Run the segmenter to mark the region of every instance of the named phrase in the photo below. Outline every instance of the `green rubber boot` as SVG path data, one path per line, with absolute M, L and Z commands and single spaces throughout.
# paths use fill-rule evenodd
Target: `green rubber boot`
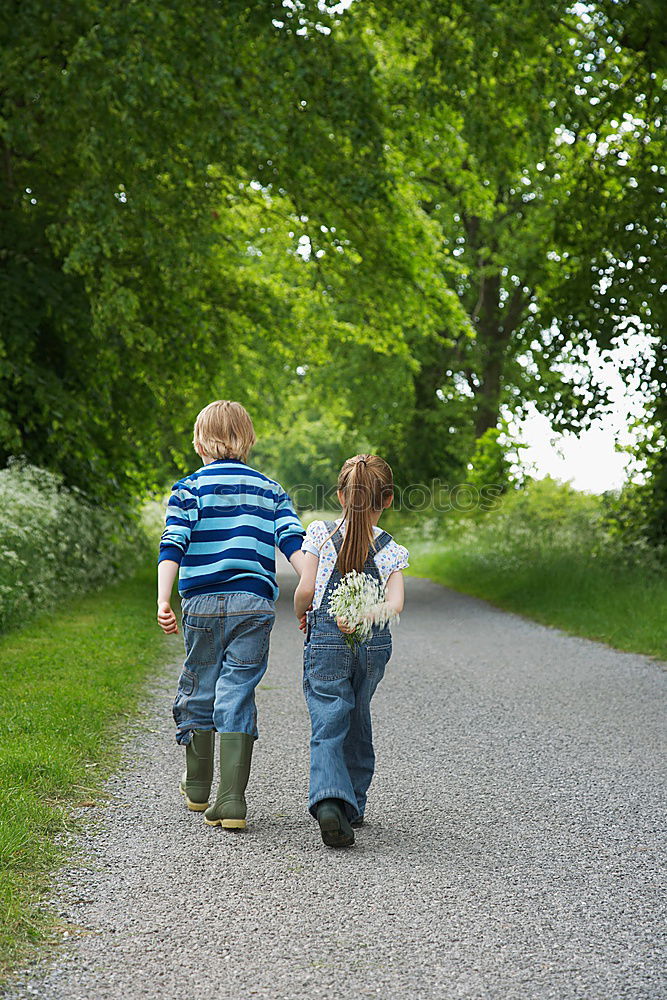
M 250 773 L 254 737 L 245 733 L 220 733 L 220 783 L 215 803 L 205 811 L 204 820 L 209 826 L 221 826 L 228 829 L 244 829 L 246 825 L 246 806 L 245 793 Z
M 205 810 L 208 806 L 213 775 L 214 753 L 214 742 L 215 732 L 211 730 L 193 730 L 191 742 L 186 746 L 186 766 L 178 789 L 185 798 L 188 809 L 200 812 Z

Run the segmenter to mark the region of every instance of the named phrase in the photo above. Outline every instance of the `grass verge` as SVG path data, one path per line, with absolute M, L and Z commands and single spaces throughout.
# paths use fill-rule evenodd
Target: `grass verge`
M 52 920 L 40 907 L 53 870 L 67 857 L 61 834 L 71 829 L 70 810 L 75 806 L 93 805 L 117 757 L 113 736 L 124 716 L 130 718 L 138 703 L 145 679 L 165 655 L 178 654 L 179 641 L 166 638 L 157 628 L 154 618 L 154 564 L 147 561 L 134 576 L 87 597 L 70 600 L 0 639 L 0 670 L 4 679 L 0 716 L 3 738 L 0 753 L 0 981 L 24 958 L 31 945 L 47 936 Z
M 545 624 L 555 626 L 569 633 L 601 641 L 621 650 L 647 654 L 667 660 L 667 576 L 613 560 L 596 560 L 585 555 L 580 557 L 548 550 L 532 558 L 518 561 L 509 569 L 506 561 L 483 549 L 463 548 L 444 540 L 411 547 L 411 574 L 427 578 L 488 601 L 504 609 L 520 613 Z

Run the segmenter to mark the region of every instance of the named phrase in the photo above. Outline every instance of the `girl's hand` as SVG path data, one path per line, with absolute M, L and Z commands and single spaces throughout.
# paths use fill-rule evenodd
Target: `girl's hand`
M 307 627 L 307 612 L 312 610 L 312 603 L 306 610 L 303 615 L 299 619 L 299 629 L 304 632 L 306 631 Z
M 178 627 L 176 617 L 168 602 L 162 602 L 158 604 L 157 617 L 158 624 L 166 634 L 178 634 Z
M 342 633 L 348 635 L 352 634 L 355 630 L 356 626 L 349 626 L 342 617 L 337 617 L 336 621 L 339 628 Z

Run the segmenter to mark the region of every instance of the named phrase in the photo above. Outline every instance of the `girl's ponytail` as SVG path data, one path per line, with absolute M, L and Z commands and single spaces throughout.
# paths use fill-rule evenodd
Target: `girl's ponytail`
M 393 494 L 393 477 L 391 467 L 378 456 L 365 454 L 355 456 L 344 463 L 338 479 L 338 491 L 343 494 L 345 511 L 346 529 L 337 564 L 341 576 L 353 570 L 362 572 L 369 548 L 373 541 L 373 513 L 383 510 L 387 498 Z

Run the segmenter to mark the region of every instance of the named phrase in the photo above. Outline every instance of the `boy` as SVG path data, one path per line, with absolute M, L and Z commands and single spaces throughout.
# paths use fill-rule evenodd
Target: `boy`
M 275 575 L 275 548 L 276 544 L 299 574 L 305 557 L 300 548 L 305 534 L 288 496 L 279 485 L 245 463 L 256 440 L 252 421 L 241 403 L 220 399 L 201 410 L 194 426 L 193 446 L 205 465 L 175 484 L 167 509 L 166 526 L 161 539 L 158 569 L 158 622 L 166 634 L 179 632 L 171 601 L 172 586 L 178 573 L 186 657 L 173 707 L 177 742 L 186 747 L 186 768 L 179 787 L 189 809 L 203 812 L 206 824 L 235 829 L 245 828 L 246 808 L 245 793 L 250 771 L 253 744 L 258 735 L 254 692 L 267 667 L 269 641 L 278 590 Z M 215 803 L 208 806 L 212 780 L 215 731 L 220 734 L 220 783 Z

